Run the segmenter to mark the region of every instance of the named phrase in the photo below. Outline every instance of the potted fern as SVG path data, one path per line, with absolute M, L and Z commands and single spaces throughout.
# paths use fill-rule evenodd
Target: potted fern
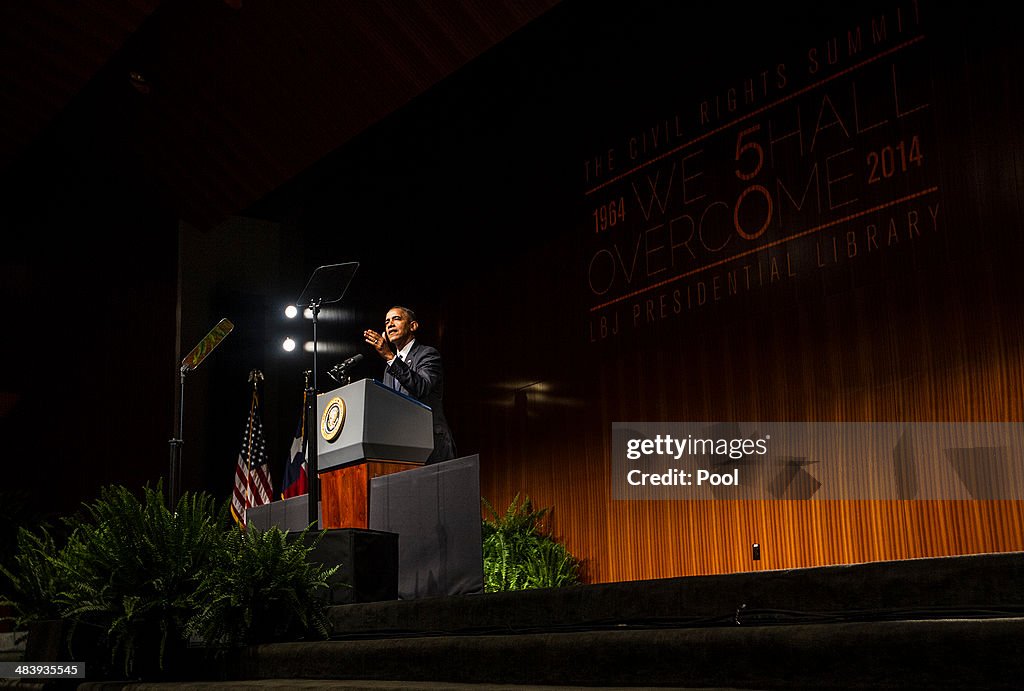
M 49 530 L 45 526 L 40 529 L 40 534 L 34 533 L 25 528 L 18 528 L 14 557 L 10 566 L 0 565 L 0 571 L 5 581 L 0 592 L 0 605 L 10 608 L 13 614 L 5 618 L 13 622 L 16 630 L 25 631 L 29 623 L 36 621 L 60 619 L 60 609 L 56 602 L 56 596 L 64 587 L 64 574 L 56 557 L 58 550 Z
M 307 559 L 320 538 L 303 533 L 294 540 L 276 528 L 266 531 L 240 529 L 228 517 L 226 502 L 218 508 L 214 499 L 205 493 L 185 493 L 171 511 L 165 503 L 161 486 L 144 488 L 140 498 L 121 485 L 104 488 L 98 499 L 64 522 L 68 535 L 62 547 L 45 528 L 39 533 L 19 531 L 17 551 L 9 567 L 0 566 L 0 605 L 8 605 L 14 613 L 9 618 L 22 628 L 29 627 L 29 647 L 33 639 L 75 644 L 80 638 L 75 632 L 93 631 L 101 657 L 86 657 L 82 647 L 30 653 L 33 660 L 89 660 L 90 677 L 180 678 L 209 672 L 196 667 L 204 651 L 189 649 L 189 636 L 200 639 L 210 650 L 219 651 L 244 644 L 330 634 L 326 598 L 318 597 L 337 567 L 326 568 Z
M 481 498 L 489 517 L 483 520 L 482 530 L 484 567 L 484 590 L 488 592 L 569 586 L 581 583 L 581 562 L 551 536 L 549 527 L 545 527 L 544 520 L 551 512 L 550 508 L 534 509 L 529 496 L 523 499 L 517 494 L 503 514 L 499 514 L 487 499 Z
M 121 485 L 104 488 L 98 500 L 85 506 L 83 514 L 67 521 L 73 529 L 65 552 L 77 578 L 57 599 L 67 617 L 101 627 L 107 634 L 111 663 L 129 676 L 160 676 L 177 668 L 185 650 L 183 628 L 192 613 L 192 597 L 219 546 L 227 514 L 225 506 L 218 511 L 210 495 L 185 493 L 171 512 L 164 501 L 161 485 L 144 488 L 141 500 Z
M 67 558 L 58 547 L 48 527 L 42 526 L 37 534 L 23 527 L 18 529 L 13 557 L 8 567 L 0 564 L 0 572 L 3 582 L 0 586 L 0 605 L 5 607 L 12 613 L 3 619 L 13 622 L 15 630 L 28 639 L 26 643 L 26 659 L 38 661 L 57 661 L 71 659 L 69 649 L 71 636 L 73 632 L 70 620 L 64 618 L 59 600 L 74 578 L 74 571 L 68 568 Z
M 187 633 L 201 639 L 210 647 L 219 652 L 242 645 L 310 637 L 327 638 L 330 632 L 326 594 L 329 589 L 328 580 L 339 567 L 326 567 L 309 561 L 309 554 L 322 538 L 323 532 L 307 540 L 308 528 L 295 538 L 275 527 L 265 531 L 250 527 L 228 531 L 218 549 L 218 555 L 204 575 L 193 596 L 195 613 L 187 624 Z

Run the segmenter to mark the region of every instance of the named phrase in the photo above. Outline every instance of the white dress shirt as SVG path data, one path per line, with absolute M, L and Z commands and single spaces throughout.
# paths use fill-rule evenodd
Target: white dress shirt
M 409 352 L 415 342 L 415 339 L 411 339 L 396 355 L 396 358 L 399 357 L 404 361 L 407 360 Z M 390 367 L 396 359 L 394 358 L 387 361 L 387 365 Z

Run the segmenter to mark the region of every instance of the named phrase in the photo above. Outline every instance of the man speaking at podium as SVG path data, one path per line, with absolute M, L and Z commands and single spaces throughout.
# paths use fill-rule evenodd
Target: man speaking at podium
M 431 408 L 433 419 L 434 449 L 425 462 L 429 464 L 455 458 L 455 445 L 443 411 L 443 373 L 441 357 L 436 349 L 417 342 L 415 336 L 419 325 L 413 310 L 400 306 L 394 306 L 387 312 L 383 334 L 367 329 L 364 333 L 364 339 L 387 363 L 383 383 L 388 386 L 423 403 Z

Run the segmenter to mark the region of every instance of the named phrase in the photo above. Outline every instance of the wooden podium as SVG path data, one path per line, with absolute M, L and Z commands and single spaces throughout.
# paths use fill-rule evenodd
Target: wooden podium
M 321 504 L 321 528 L 368 528 L 371 479 L 421 466 L 433 449 L 433 430 L 431 409 L 416 400 L 392 390 L 377 381 L 365 379 L 319 395 L 317 400 L 318 428 L 318 458 Z

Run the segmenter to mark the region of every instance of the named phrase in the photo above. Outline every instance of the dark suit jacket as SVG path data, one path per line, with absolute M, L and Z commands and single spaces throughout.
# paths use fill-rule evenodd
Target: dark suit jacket
M 396 381 L 399 385 L 398 391 L 418 400 L 431 408 L 433 418 L 434 450 L 426 462 L 433 463 L 454 458 L 456 454 L 454 442 L 443 411 L 443 372 L 441 356 L 436 349 L 415 341 L 410 349 L 407 360 L 395 359 L 391 365 L 386 367 L 383 382 L 385 386 L 393 388 Z

